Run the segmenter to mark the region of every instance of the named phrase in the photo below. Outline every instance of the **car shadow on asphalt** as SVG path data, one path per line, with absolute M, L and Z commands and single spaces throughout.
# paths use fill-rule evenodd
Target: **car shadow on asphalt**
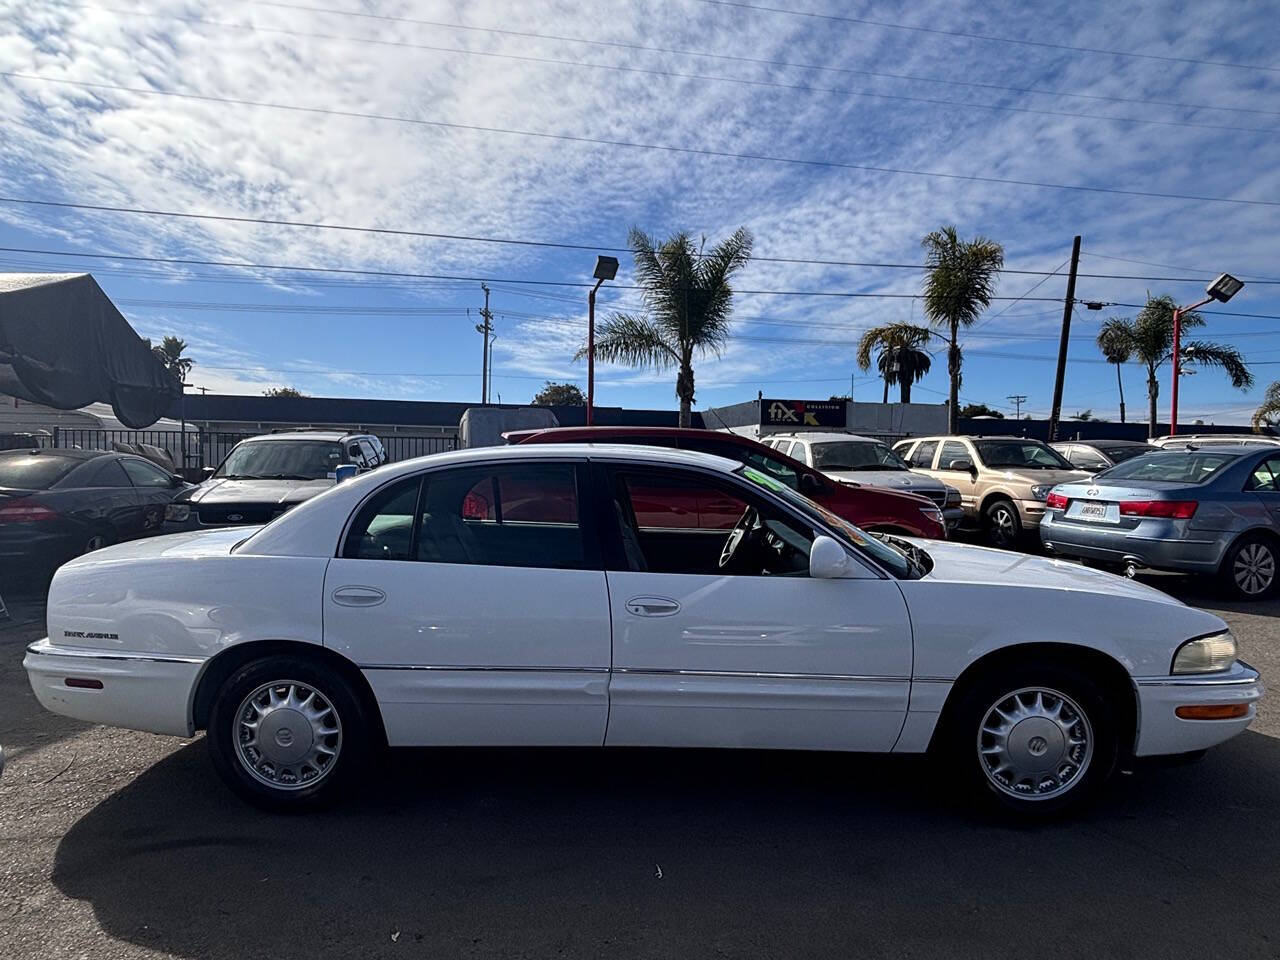
M 505 956 L 913 955 L 987 956 L 1012 944 L 1036 944 L 1036 956 L 1273 955 L 1280 848 L 1280 740 L 1248 732 L 1192 767 L 1142 769 L 1120 779 L 1099 807 L 1074 820 L 1033 827 L 1010 825 L 954 806 L 954 790 L 934 764 L 911 758 L 722 751 L 457 749 L 389 752 L 356 795 L 334 809 L 302 816 L 267 815 L 239 802 L 216 781 L 199 742 L 170 755 L 79 819 L 57 848 L 53 880 L 65 895 L 88 902 L 108 935 L 150 949 L 192 958 L 382 955 Z

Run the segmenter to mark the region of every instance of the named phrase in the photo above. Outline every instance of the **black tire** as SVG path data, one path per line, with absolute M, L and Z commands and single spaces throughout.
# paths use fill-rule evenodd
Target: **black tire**
M 1023 530 L 1019 513 L 1012 501 L 1005 499 L 996 499 L 986 506 L 983 513 L 983 524 L 986 541 L 991 546 L 1003 549 L 1012 549 L 1018 546 L 1022 538 Z
M 346 678 L 321 662 L 295 655 L 276 655 L 249 662 L 227 678 L 217 693 L 210 712 L 207 735 L 210 756 L 217 773 L 231 789 L 243 799 L 259 807 L 278 812 L 301 811 L 327 805 L 345 793 L 356 780 L 374 748 L 372 728 L 360 698 Z M 304 743 L 335 752 L 335 757 L 313 761 L 310 756 L 276 766 L 265 752 L 256 751 L 258 774 L 249 770 L 254 748 L 240 749 L 241 710 L 250 710 L 247 697 L 264 690 L 270 705 L 288 690 L 292 699 L 286 704 L 272 708 L 279 717 L 271 723 L 275 733 L 273 749 L 282 752 L 302 749 Z M 299 708 L 309 702 L 312 712 L 328 706 L 333 714 L 313 724 Z M 307 692 L 314 692 L 319 700 L 306 701 Z M 260 723 L 266 723 L 272 714 L 260 715 Z M 336 726 L 338 735 L 322 732 Z
M 1114 773 L 1119 755 L 1118 726 L 1115 711 L 1101 687 L 1083 670 L 1069 663 L 1050 661 L 1001 666 L 968 687 L 950 716 L 944 740 L 945 761 L 973 800 L 982 807 L 1029 819 L 1043 819 L 1075 810 L 1092 801 Z M 999 740 L 983 729 L 997 706 L 1007 708 L 1013 696 L 1028 713 L 1006 728 L 1010 742 L 1026 744 L 1020 755 L 1045 773 L 1033 773 L 1036 783 L 999 773 L 1002 755 L 982 752 L 999 749 Z M 1060 742 L 1049 743 L 1047 752 L 1034 756 L 1034 749 L 1045 749 L 1044 741 L 1056 737 L 1055 726 L 1069 730 Z M 1045 720 L 1041 713 L 1053 714 L 1056 699 L 1061 705 L 1063 722 Z M 1087 746 L 1073 750 L 1069 740 L 1082 737 Z M 1031 691 L 1042 691 L 1039 708 Z
M 1222 565 L 1220 576 L 1223 586 L 1234 598 L 1249 601 L 1262 600 L 1275 594 L 1280 577 L 1280 551 L 1275 540 L 1265 535 L 1251 534 L 1240 538 L 1227 552 Z

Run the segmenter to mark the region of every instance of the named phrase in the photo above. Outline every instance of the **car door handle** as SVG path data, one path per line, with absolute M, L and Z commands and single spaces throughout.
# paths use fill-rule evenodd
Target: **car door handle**
M 626 610 L 634 616 L 663 617 L 673 615 L 679 611 L 681 605 L 673 599 L 661 597 L 636 597 L 628 601 L 625 606 Z
M 383 603 L 386 599 L 386 593 L 379 589 L 366 586 L 348 585 L 336 588 L 331 595 L 334 602 L 340 605 L 359 607 L 366 607 Z

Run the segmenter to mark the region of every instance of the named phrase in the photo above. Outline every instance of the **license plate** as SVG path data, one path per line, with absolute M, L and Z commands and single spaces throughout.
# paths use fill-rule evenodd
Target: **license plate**
M 1088 519 L 1105 519 L 1107 515 L 1106 505 L 1102 504 L 1083 504 L 1080 509 L 1080 517 Z
M 1075 520 L 1096 523 L 1119 523 L 1118 505 L 1104 502 L 1075 501 L 1067 511 L 1067 518 Z

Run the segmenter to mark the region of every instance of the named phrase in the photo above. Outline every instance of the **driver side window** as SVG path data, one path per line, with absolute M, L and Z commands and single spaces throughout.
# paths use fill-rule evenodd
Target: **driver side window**
M 641 572 L 719 576 L 807 575 L 809 551 L 814 535 L 814 530 L 734 484 L 696 473 L 620 469 L 613 474 L 613 510 L 619 527 L 625 569 Z

